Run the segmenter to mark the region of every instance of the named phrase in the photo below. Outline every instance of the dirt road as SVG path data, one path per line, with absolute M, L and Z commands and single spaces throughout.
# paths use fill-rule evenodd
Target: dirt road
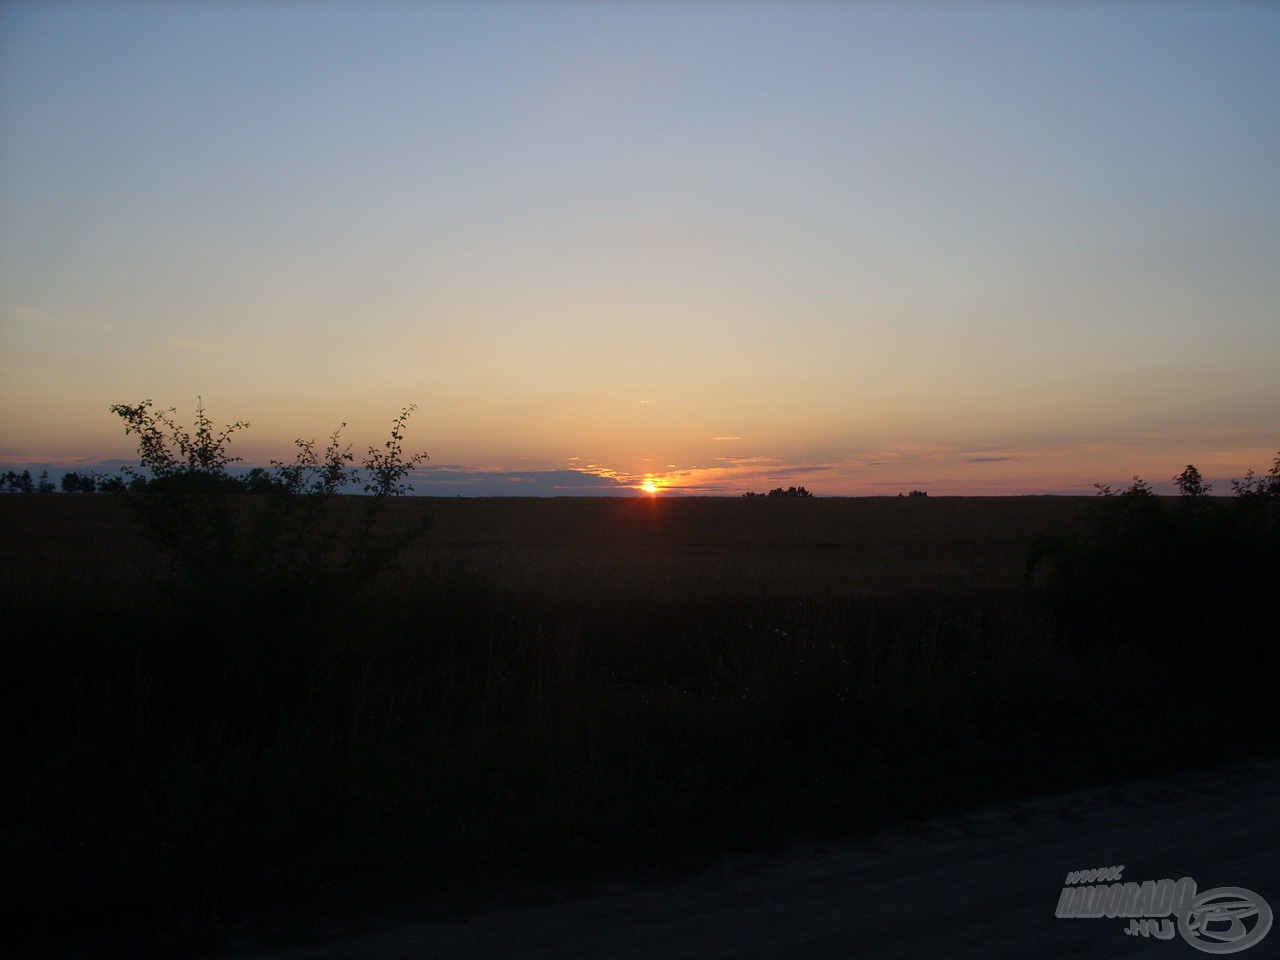
M 1203 954 L 1175 932 L 1170 941 L 1125 934 L 1129 919 L 1055 917 L 1067 873 L 1124 864 L 1123 881 L 1194 878 L 1200 892 L 1217 887 L 1245 887 L 1280 911 L 1280 762 L 1267 762 L 1159 781 L 1144 781 L 993 807 L 886 833 L 856 845 L 796 849 L 783 856 L 740 859 L 676 884 L 484 914 L 452 922 L 426 922 L 318 947 L 239 954 L 239 960 L 481 960 L 629 960 L 633 958 L 779 960 L 846 957 L 995 958 L 1026 956 L 1112 958 L 1194 958 Z M 1274 930 L 1239 954 L 1248 960 L 1280 956 L 1280 931 Z

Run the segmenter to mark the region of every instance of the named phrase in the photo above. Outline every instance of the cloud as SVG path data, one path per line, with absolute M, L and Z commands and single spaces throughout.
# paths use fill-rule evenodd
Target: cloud
M 862 456 L 850 457 L 843 460 L 842 465 L 853 466 L 874 467 L 888 465 L 966 463 L 971 464 L 1020 461 L 1024 458 L 1008 455 L 989 455 L 978 451 L 959 449 L 951 447 L 911 447 L 903 449 L 875 450 Z
M 415 494 L 433 496 L 528 496 L 532 497 L 600 495 L 632 496 L 637 493 L 628 478 L 601 474 L 578 469 L 519 470 L 490 470 L 457 465 L 439 465 L 416 468 L 411 479 Z
M 743 439 L 741 436 L 717 436 L 712 438 L 715 441 L 739 441 Z
M 683 469 L 671 469 L 661 477 L 665 484 L 664 490 L 674 494 L 693 495 L 735 495 L 751 490 L 759 490 L 761 486 L 795 485 L 797 476 L 829 473 L 835 468 L 831 464 L 789 463 L 780 457 L 754 455 L 717 457 L 708 465 L 696 465 Z
M 137 459 L 102 459 L 79 456 L 61 456 L 35 452 L 0 452 L 0 471 L 11 470 L 35 470 L 46 469 L 51 471 L 86 470 L 107 470 L 124 466 L 138 467 Z
M 828 472 L 832 470 L 831 465 L 814 465 L 810 466 L 791 466 L 786 468 L 785 475 L 806 474 Z

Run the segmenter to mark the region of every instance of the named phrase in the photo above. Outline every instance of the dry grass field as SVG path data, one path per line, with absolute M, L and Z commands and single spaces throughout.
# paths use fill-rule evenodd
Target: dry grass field
M 1021 585 L 1030 539 L 1040 533 L 1077 531 L 1090 497 L 758 499 L 757 498 L 409 498 L 389 505 L 407 516 L 427 511 L 431 529 L 402 565 L 492 564 L 529 576 L 532 570 L 573 581 L 605 575 L 611 590 L 666 581 L 673 592 L 697 591 L 709 577 L 745 584 L 781 584 L 809 595 L 890 594 L 963 589 L 1011 589 Z M 0 497 L 0 548 L 6 578 L 25 577 L 47 586 L 71 577 L 97 583 L 151 580 L 157 559 L 121 502 L 109 496 Z
M 1084 531 L 1089 498 L 681 499 L 414 499 L 388 502 L 388 527 L 409 528 L 427 511 L 430 525 L 377 579 L 357 590 L 253 608 L 167 587 L 165 559 L 140 535 L 123 503 L 107 495 L 0 497 L 5 780 L 1 839 L 10 927 L 43 952 L 103 941 L 140 954 L 218 952 L 234 929 L 275 930 L 286 941 L 321 916 L 358 924 L 378 917 L 457 910 L 620 877 L 674 875 L 732 851 L 769 848 L 803 836 L 846 836 L 963 806 L 1267 753 L 1278 731 L 1260 699 L 1264 676 L 1246 671 L 1230 689 L 1202 683 L 1202 636 L 1131 645 L 1062 617 L 1041 586 L 1023 577 L 1033 537 Z M 1140 751 L 1114 732 L 1128 729 L 1235 730 L 1231 739 L 1146 738 Z
M 849 499 L 659 499 L 440 500 L 430 503 L 436 545 L 465 557 L 490 559 L 500 555 L 515 565 L 557 569 L 569 581 L 606 575 L 613 589 L 625 589 L 625 581 L 661 583 L 667 593 L 694 596 L 713 580 L 752 586 L 780 585 L 797 597 L 837 598 L 855 594 L 892 594 L 962 589 L 1014 589 L 1022 582 L 1028 541 L 1038 533 L 1071 531 L 1079 526 L 1082 499 L 1045 497 L 1007 498 L 893 498 Z

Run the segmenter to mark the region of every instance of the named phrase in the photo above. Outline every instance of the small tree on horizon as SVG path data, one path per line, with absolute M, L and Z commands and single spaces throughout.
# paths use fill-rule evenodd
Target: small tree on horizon
M 1189 464 L 1178 476 L 1173 479 L 1178 488 L 1181 495 L 1195 497 L 1207 495 L 1211 489 L 1211 485 L 1204 482 L 1200 472 L 1193 464 Z

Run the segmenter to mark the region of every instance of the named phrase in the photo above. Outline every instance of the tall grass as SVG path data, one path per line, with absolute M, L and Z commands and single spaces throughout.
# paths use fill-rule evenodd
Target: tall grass
M 359 594 L 203 619 L 155 587 L 156 558 L 108 498 L 0 498 L 7 537 L 0 602 L 7 629 L 0 666 L 4 711 L 3 888 L 10 929 L 42 950 L 111 938 L 140 954 L 216 952 L 242 936 L 298 938 L 328 917 L 361 924 L 399 911 L 463 909 L 525 894 L 540 885 L 583 886 L 610 876 L 666 876 L 728 851 L 767 848 L 807 835 L 841 836 L 971 803 L 1223 759 L 1221 738 L 1131 737 L 1132 729 L 1233 731 L 1228 749 L 1238 756 L 1272 746 L 1277 724 L 1259 704 L 1273 677 L 1239 676 L 1230 688 L 1206 688 L 1191 659 L 1124 645 L 1099 650 L 1075 643 L 1046 594 L 1021 582 L 1031 533 L 1080 531 L 1079 504 L 1047 499 L 996 501 L 408 501 L 392 505 L 407 523 L 429 507 L 434 533 Z

